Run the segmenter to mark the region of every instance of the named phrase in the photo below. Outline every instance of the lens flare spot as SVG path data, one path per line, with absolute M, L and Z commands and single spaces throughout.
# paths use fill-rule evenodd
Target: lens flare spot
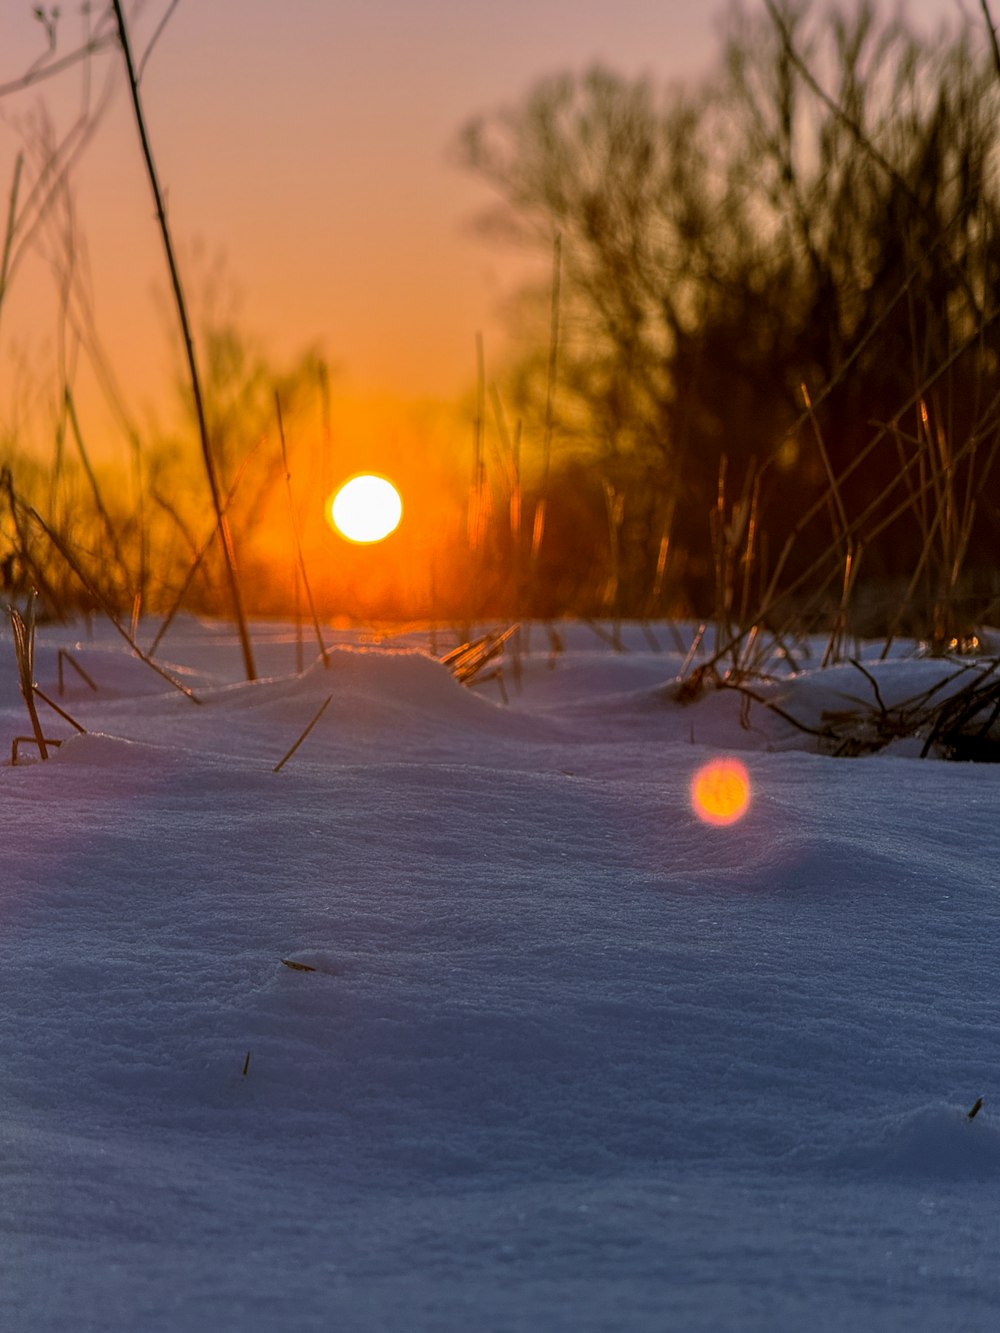
M 735 823 L 744 816 L 750 806 L 751 790 L 749 775 L 743 764 L 732 758 L 715 759 L 702 767 L 693 776 L 690 790 L 692 807 L 700 819 L 709 824 L 721 827 Z
M 402 502 L 399 493 L 389 480 L 373 474 L 362 474 L 352 478 L 339 489 L 328 503 L 327 510 L 328 520 L 337 532 L 348 541 L 359 544 L 368 544 L 381 541 L 396 529 L 402 516 Z

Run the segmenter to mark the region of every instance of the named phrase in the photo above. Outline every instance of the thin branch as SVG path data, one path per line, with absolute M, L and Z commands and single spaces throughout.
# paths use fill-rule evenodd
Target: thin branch
M 733 690 L 745 698 L 760 703 L 799 731 L 823 739 L 836 739 L 835 735 L 829 728 L 817 729 L 802 722 L 775 703 L 768 700 L 762 695 L 742 683 L 724 679 L 719 681 L 719 688 Z
M 765 6 L 781 40 L 786 56 L 815 95 L 848 131 L 859 146 L 905 196 L 909 203 L 925 218 L 928 212 L 911 186 L 877 147 L 861 125 L 822 87 L 796 48 L 786 22 L 779 12 L 774 0 L 764 0 Z M 957 265 L 951 262 L 950 267 L 964 290 L 971 307 L 981 318 L 982 312 L 967 279 Z
M 137 74 L 137 81 L 141 83 L 145 67 L 160 37 L 167 26 L 172 15 L 181 0 L 171 0 L 169 5 L 153 34 L 139 63 Z
M 996 27 L 993 21 L 988 0 L 980 0 L 981 6 L 989 35 L 995 68 L 999 79 L 1000 77 L 1000 44 L 998 40 Z
M 888 711 L 881 694 L 877 680 L 873 674 L 867 670 L 861 662 L 856 658 L 851 657 L 849 660 L 854 667 L 865 676 L 871 686 L 878 706 L 883 717 L 886 717 Z
M 32 69 L 25 74 L 0 86 L 0 99 L 20 91 L 44 79 L 56 76 L 73 65 L 87 59 L 94 54 L 112 48 L 116 36 L 110 32 L 93 38 L 88 42 L 58 60 Z

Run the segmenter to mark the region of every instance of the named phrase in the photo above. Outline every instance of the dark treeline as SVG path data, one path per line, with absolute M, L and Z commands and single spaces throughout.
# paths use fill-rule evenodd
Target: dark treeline
M 199 333 L 207 439 L 227 528 L 207 513 L 205 489 L 191 458 L 191 389 L 179 434 L 144 440 L 129 426 L 129 475 L 106 484 L 89 460 L 87 423 L 78 421 L 70 383 L 59 391 L 51 467 L 0 438 L 0 599 L 38 594 L 51 615 L 93 606 L 124 616 L 189 609 L 228 613 L 225 574 L 231 554 L 251 613 L 283 614 L 303 596 L 291 530 L 303 541 L 312 592 L 322 615 L 472 620 L 566 615 L 713 618 L 723 637 L 788 624 L 925 635 L 946 648 L 1000 613 L 1000 532 L 996 456 L 1000 448 L 1000 57 L 987 22 L 925 38 L 871 5 L 821 11 L 800 0 L 766 0 L 752 12 L 733 10 L 721 62 L 704 82 L 666 87 L 599 69 L 545 79 L 518 106 L 473 120 L 458 139 L 461 163 L 491 183 L 499 199 L 486 230 L 552 259 L 552 277 L 517 303 L 520 358 L 494 384 L 481 356 L 470 469 L 467 429 L 420 422 L 376 450 L 353 450 L 332 406 L 325 361 L 312 351 L 281 373 L 230 323 L 208 320 Z M 375 467 L 399 481 L 409 517 L 382 551 L 355 551 L 330 535 L 321 504 L 342 473 Z M 277 437 L 277 403 L 287 424 L 288 461 Z M 68 227 L 65 279 L 77 269 Z
M 495 232 L 548 250 L 561 238 L 561 280 L 553 454 L 535 489 L 548 495 L 546 531 L 532 585 L 535 611 L 586 610 L 642 614 L 667 609 L 737 617 L 741 602 L 770 614 L 778 603 L 836 609 L 846 588 L 884 599 L 884 619 L 906 606 L 922 629 L 942 635 L 995 594 L 1000 541 L 994 463 L 1000 432 L 1000 191 L 996 177 L 1000 82 L 985 28 L 933 41 L 921 39 L 900 19 L 880 19 L 872 6 L 822 13 L 795 2 L 733 15 L 723 63 L 703 86 L 663 89 L 601 69 L 546 79 L 517 107 L 472 121 L 459 140 L 463 162 L 495 186 L 503 202 L 485 224 Z M 536 441 L 542 440 L 552 361 L 546 296 L 539 292 L 536 349 L 517 366 L 509 396 Z

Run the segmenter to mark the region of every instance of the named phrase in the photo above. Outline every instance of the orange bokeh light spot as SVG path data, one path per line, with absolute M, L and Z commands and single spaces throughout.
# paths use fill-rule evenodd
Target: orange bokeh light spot
M 398 491 L 386 478 L 372 474 L 362 474 L 352 478 L 340 487 L 327 505 L 327 518 L 337 532 L 347 540 L 359 544 L 368 544 L 384 540 L 398 525 L 402 515 L 402 502 Z
M 700 819 L 714 826 L 726 826 L 737 822 L 748 810 L 751 797 L 751 786 L 748 772 L 742 763 L 732 758 L 715 759 L 701 767 L 693 777 L 690 790 L 692 807 Z

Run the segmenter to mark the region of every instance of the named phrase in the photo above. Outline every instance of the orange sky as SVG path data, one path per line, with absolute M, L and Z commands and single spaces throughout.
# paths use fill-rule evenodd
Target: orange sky
M 601 59 L 624 72 L 692 78 L 709 65 L 718 44 L 718 6 L 686 0 L 348 0 L 300 0 L 285 6 L 262 0 L 180 0 L 145 70 L 142 97 L 189 291 L 196 304 L 209 271 L 221 256 L 242 326 L 260 334 L 277 361 L 318 340 L 338 372 L 334 390 L 344 398 L 450 398 L 473 378 L 475 331 L 484 330 L 488 355 L 501 356 L 500 298 L 516 286 L 519 262 L 472 235 L 470 221 L 490 199 L 486 190 L 449 161 L 448 148 L 466 117 L 516 100 L 542 75 Z M 171 365 L 166 275 L 117 51 L 93 61 L 93 95 L 110 78 L 113 100 L 73 178 L 99 329 L 132 415 L 163 402 Z M 0 425 L 43 411 L 58 352 L 57 286 L 51 269 L 35 253 L 15 273 L 0 324 Z M 45 105 L 65 132 L 81 99 L 80 69 L 0 101 L 0 195 L 5 203 L 21 133 Z M 46 44 L 30 0 L 3 0 L 0 22 L 0 84 L 23 73 Z M 170 0 L 147 0 L 132 8 L 134 46 L 142 52 Z M 58 49 L 69 51 L 81 40 L 79 6 L 63 5 Z M 948 0 L 924 0 L 909 12 L 942 15 L 955 10 Z M 80 401 L 95 401 L 86 367 L 80 369 Z

